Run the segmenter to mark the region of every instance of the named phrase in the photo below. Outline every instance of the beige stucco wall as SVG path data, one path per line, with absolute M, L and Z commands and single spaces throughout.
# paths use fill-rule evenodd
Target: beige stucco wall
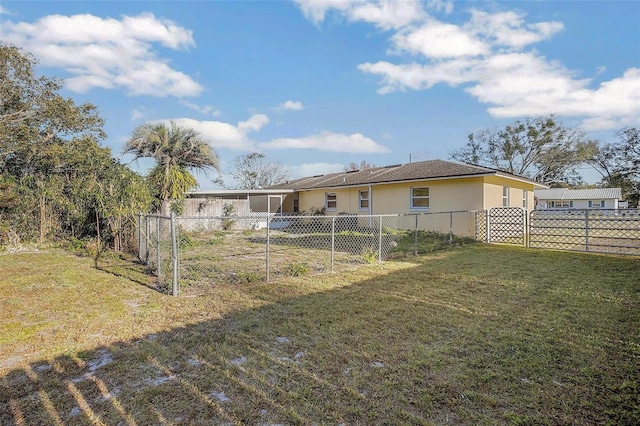
M 509 187 L 509 207 L 523 207 L 523 191 L 527 191 L 527 207 L 530 212 L 534 207 L 534 184 L 497 176 L 483 176 L 485 177 L 457 178 L 442 180 L 372 185 L 370 200 L 373 214 L 403 214 L 427 212 L 442 212 L 487 209 L 494 207 L 501 207 L 503 203 L 502 195 L 504 186 Z M 308 212 L 325 207 L 325 193 L 330 192 L 336 193 L 337 199 L 337 209 L 324 212 L 328 215 L 333 215 L 341 213 L 358 214 L 369 214 L 368 210 L 359 210 L 359 190 L 369 190 L 368 186 L 346 188 L 310 190 L 298 192 L 300 212 Z M 429 187 L 429 210 L 411 209 L 411 187 Z M 293 208 L 292 195 L 286 198 L 284 205 L 286 212 L 291 212 Z
M 484 208 L 489 209 L 493 207 L 503 207 L 503 186 L 509 187 L 509 207 L 523 207 L 523 191 L 527 191 L 527 209 L 529 212 L 534 209 L 534 184 L 515 180 L 497 176 L 488 176 L 484 178 Z
M 429 212 L 439 212 L 480 209 L 482 208 L 482 178 L 461 178 L 438 181 L 431 181 L 382 185 L 373 188 L 373 204 L 374 214 L 417 213 L 426 211 L 424 209 L 411 209 L 411 187 L 429 187 Z

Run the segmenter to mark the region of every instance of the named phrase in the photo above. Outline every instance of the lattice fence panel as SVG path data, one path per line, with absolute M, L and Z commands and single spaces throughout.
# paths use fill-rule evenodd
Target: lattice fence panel
M 522 245 L 526 245 L 526 213 L 524 209 L 516 207 L 497 207 L 489 210 L 488 217 L 488 242 L 493 243 L 511 244 Z

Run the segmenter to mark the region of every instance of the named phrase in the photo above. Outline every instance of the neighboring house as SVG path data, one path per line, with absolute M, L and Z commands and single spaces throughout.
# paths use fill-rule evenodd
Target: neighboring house
M 574 189 L 576 190 L 562 188 L 553 188 L 549 189 L 535 189 L 535 195 L 537 202 L 536 209 L 584 209 L 588 208 L 595 209 L 617 209 L 622 207 L 620 202 L 621 194 L 621 188 Z
M 493 169 L 438 160 L 424 161 L 300 178 L 267 188 L 268 191 L 289 190 L 294 191 L 285 197 L 282 210 L 283 214 L 323 210 L 326 215 L 346 214 L 373 215 L 477 210 L 504 206 L 521 207 L 530 212 L 534 207 L 534 189 L 548 187 L 527 178 Z

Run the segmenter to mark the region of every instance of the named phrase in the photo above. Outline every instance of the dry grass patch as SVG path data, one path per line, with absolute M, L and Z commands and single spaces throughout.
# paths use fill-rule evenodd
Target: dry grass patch
M 122 262 L 97 270 L 90 267 L 91 261 L 56 253 L 0 257 L 1 276 L 10 278 L 0 287 L 0 321 L 15 324 L 7 331 L 0 331 L 0 424 L 22 424 L 424 424 L 636 424 L 639 419 L 640 295 L 638 258 L 537 251 L 497 246 L 469 246 L 337 274 L 296 277 L 269 283 L 219 284 L 198 297 L 170 298 L 152 290 L 135 266 Z

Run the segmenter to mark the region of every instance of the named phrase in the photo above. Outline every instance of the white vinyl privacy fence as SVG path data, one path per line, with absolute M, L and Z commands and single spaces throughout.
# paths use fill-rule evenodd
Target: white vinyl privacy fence
M 221 282 L 241 283 L 269 280 L 275 277 L 292 276 L 338 271 L 358 265 L 380 262 L 391 257 L 421 254 L 445 247 L 484 239 L 485 211 L 458 211 L 453 212 L 400 215 L 385 215 L 291 216 L 255 214 L 249 216 L 185 217 L 150 215 L 140 215 L 138 225 L 139 258 L 147 265 L 149 272 L 157 276 L 158 284 L 176 296 L 183 288 L 192 291 Z

